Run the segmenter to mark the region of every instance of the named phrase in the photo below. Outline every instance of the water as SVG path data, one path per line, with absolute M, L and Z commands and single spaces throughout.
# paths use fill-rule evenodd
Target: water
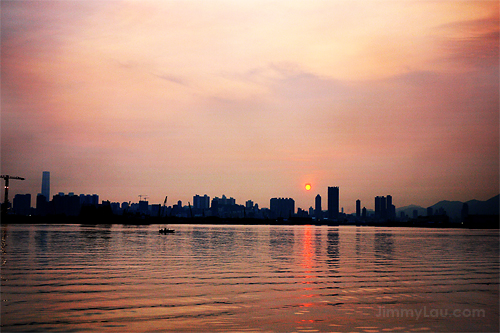
M 20 331 L 107 332 L 198 332 L 202 331 L 259 332 L 375 332 L 498 331 L 499 289 L 499 243 L 498 230 L 478 230 L 304 226 L 223 226 L 177 225 L 175 234 L 159 235 L 157 226 L 2 225 L 1 316 L 2 332 Z

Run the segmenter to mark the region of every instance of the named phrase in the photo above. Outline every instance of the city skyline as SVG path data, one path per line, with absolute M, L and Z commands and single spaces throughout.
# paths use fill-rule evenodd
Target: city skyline
M 191 201 L 194 194 L 229 195 L 242 205 L 247 199 L 266 206 L 270 198 L 293 197 L 297 208 L 315 207 L 315 195 L 320 194 L 326 207 L 328 186 L 340 187 L 339 207 L 354 213 L 357 198 L 370 210 L 375 196 L 391 194 L 397 207 L 413 204 L 427 207 L 441 200 L 487 200 L 499 193 L 499 3 L 495 1 L 372 1 L 213 1 L 2 1 L 1 6 L 1 110 L 1 174 L 23 177 L 27 180 L 11 183 L 11 195 L 40 192 L 42 171 L 51 171 L 51 192 L 98 193 L 103 200 L 126 202 L 146 193 L 152 202 L 162 203 L 167 194 L 172 200 Z
M 287 212 L 300 215 L 300 211 L 307 212 L 310 217 L 312 213 L 315 218 L 321 217 L 336 221 L 340 213 L 365 218 L 367 212 L 373 213 L 373 217 L 380 219 L 397 219 L 396 209 L 408 209 L 412 207 L 424 209 L 425 208 L 417 204 L 402 206 L 393 205 L 392 195 L 372 197 L 373 207 L 357 198 L 352 209 L 349 205 L 345 207 L 340 205 L 340 188 L 328 186 L 326 197 L 327 207 L 322 208 L 322 196 L 318 193 L 314 198 L 314 203 L 309 206 L 296 206 L 294 198 L 273 197 L 262 203 L 256 202 L 250 198 L 241 203 L 231 196 L 227 197 L 224 193 L 220 196 L 216 195 L 212 196 L 205 193 L 202 195 L 194 194 L 186 202 L 170 195 L 170 201 L 167 194 L 163 201 L 163 206 L 171 208 L 178 206 L 185 208 L 190 207 L 201 211 L 214 209 L 212 205 L 214 200 L 218 201 L 221 205 L 235 205 L 252 209 L 256 207 L 273 211 L 278 216 L 284 217 Z M 19 196 L 20 201 L 29 196 L 29 206 L 38 210 L 47 211 L 46 203 L 57 197 L 79 197 L 82 205 L 87 204 L 97 205 L 106 202 L 121 205 L 139 205 L 145 203 L 151 206 L 162 206 L 162 202 L 150 201 L 148 195 L 138 195 L 138 200 L 118 201 L 108 198 L 101 198 L 97 193 L 76 193 L 71 191 L 66 193 L 57 191 L 49 199 L 42 193 L 50 187 L 50 171 L 44 171 L 42 175 L 42 192 L 32 196 L 32 193 L 19 193 L 13 196 Z M 443 199 L 427 207 L 427 209 L 442 202 L 452 202 L 445 199 Z M 13 197 L 10 197 L 9 204 L 12 209 Z M 469 201 L 477 201 L 477 199 L 470 199 Z M 3 194 L 2 203 L 5 197 Z M 291 206 L 287 205 L 292 202 Z

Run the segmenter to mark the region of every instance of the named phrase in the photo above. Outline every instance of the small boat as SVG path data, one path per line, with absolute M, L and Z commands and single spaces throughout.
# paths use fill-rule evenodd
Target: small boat
M 175 230 L 174 229 L 164 228 L 162 229 L 160 229 L 159 232 L 161 234 L 175 233 Z

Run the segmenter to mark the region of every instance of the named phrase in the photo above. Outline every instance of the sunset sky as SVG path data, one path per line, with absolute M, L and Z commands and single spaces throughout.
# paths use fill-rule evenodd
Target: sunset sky
M 138 194 L 148 195 L 150 203 L 161 203 L 167 194 L 170 205 L 181 199 L 185 205 L 195 194 L 234 197 L 239 205 L 250 199 L 266 208 L 271 197 L 294 197 L 297 206 L 306 209 L 314 205 L 314 197 L 320 193 L 326 210 L 327 186 L 340 186 L 340 205 L 347 212 L 354 211 L 356 198 L 368 209 L 373 209 L 375 196 L 391 194 L 397 207 L 413 204 L 428 206 L 442 200 L 486 200 L 499 193 L 499 1 L 236 1 L 104 1 L 1 1 L 1 174 L 25 177 L 25 181 L 11 181 L 11 200 L 16 193 L 31 193 L 33 206 L 41 187 L 42 171 L 51 171 L 51 192 L 98 193 L 101 200 L 138 202 Z M 304 184 L 310 183 L 313 189 L 305 191 Z

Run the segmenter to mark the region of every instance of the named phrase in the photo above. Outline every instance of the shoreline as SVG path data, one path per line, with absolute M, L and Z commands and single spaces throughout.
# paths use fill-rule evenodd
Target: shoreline
M 221 225 L 287 225 L 291 226 L 296 225 L 338 226 L 381 227 L 404 227 L 435 228 L 470 229 L 499 229 L 499 215 L 476 215 L 471 218 L 468 223 L 456 223 L 444 222 L 438 223 L 428 222 L 424 222 L 417 220 L 411 220 L 407 222 L 389 221 L 334 221 L 328 220 L 320 221 L 316 221 L 311 218 L 298 218 L 294 217 L 287 220 L 279 219 L 231 218 L 205 217 L 162 217 L 140 216 L 106 215 L 108 216 L 33 216 L 3 215 L 1 219 L 0 224 L 69 224 L 92 225 L 108 225 L 112 224 L 131 225 L 174 224 L 198 224 Z

